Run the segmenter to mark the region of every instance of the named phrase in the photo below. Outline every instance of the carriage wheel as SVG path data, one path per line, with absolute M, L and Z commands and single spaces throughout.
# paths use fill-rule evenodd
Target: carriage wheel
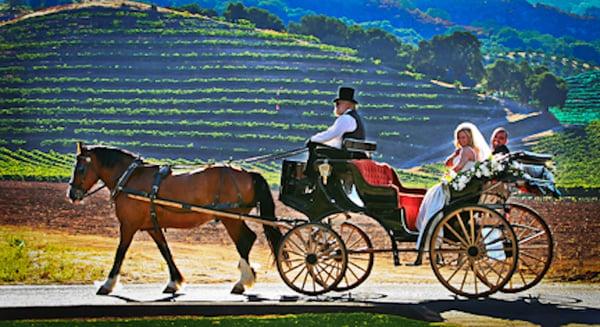
M 553 255 L 553 240 L 549 227 L 541 217 L 532 209 L 521 204 L 511 203 L 506 205 L 505 216 L 511 225 L 516 235 L 518 242 L 519 256 L 516 270 L 509 282 L 500 290 L 509 293 L 516 293 L 530 288 L 539 283 L 549 269 Z
M 495 211 L 482 206 L 468 206 L 454 210 L 443 217 L 441 221 L 437 224 L 431 237 L 429 250 L 430 256 L 430 262 L 435 275 L 444 286 L 455 294 L 471 298 L 486 297 L 500 289 L 509 281 L 517 265 L 518 253 L 516 237 L 514 232 L 507 220 Z
M 292 289 L 300 293 L 308 295 L 317 295 L 325 293 L 333 289 L 343 279 L 347 266 L 347 253 L 346 248 L 340 236 L 327 226 L 316 223 L 307 223 L 295 227 L 283 237 L 277 253 L 277 268 L 282 279 Z
M 338 233 L 346 246 L 348 255 L 348 262 L 346 272 L 343 278 L 333 290 L 341 292 L 352 289 L 363 283 L 370 276 L 374 262 L 374 253 L 369 251 L 373 249 L 372 243 L 368 236 L 360 227 L 353 223 L 345 221 L 340 225 Z

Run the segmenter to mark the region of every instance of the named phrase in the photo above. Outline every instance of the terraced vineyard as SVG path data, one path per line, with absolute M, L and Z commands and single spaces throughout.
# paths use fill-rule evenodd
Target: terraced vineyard
M 488 64 L 493 63 L 495 60 L 500 59 L 510 60 L 519 63 L 523 61 L 528 62 L 530 66 L 545 66 L 553 73 L 564 78 L 575 75 L 588 72 L 600 71 L 600 66 L 585 62 L 580 60 L 552 55 L 548 55 L 542 52 L 528 51 L 510 51 L 512 52 L 498 53 L 490 53 L 484 56 L 487 65 Z
M 333 121 L 331 103 L 340 85 L 353 86 L 359 90 L 358 98 L 367 129 L 368 137 L 378 142 L 378 158 L 398 167 L 408 167 L 435 160 L 450 151 L 452 130 L 459 123 L 467 119 L 480 126 L 486 134 L 497 125 L 508 125 L 502 106 L 495 100 L 433 84 L 415 74 L 394 70 L 358 56 L 355 50 L 322 44 L 312 37 L 285 34 L 159 9 L 154 11 L 147 5 L 127 2 L 126 5 L 91 4 L 6 23 L 0 28 L 0 145 L 11 151 L 55 151 L 60 154 L 71 153 L 77 140 L 123 147 L 148 157 L 206 161 L 242 158 L 300 147 L 310 135 L 325 128 Z M 540 132 L 533 120 L 523 129 L 523 135 Z
M 557 117 L 561 123 L 579 125 L 585 125 L 593 121 L 600 120 L 600 71 L 593 71 L 566 78 L 569 90 L 564 108 L 551 108 L 551 112 Z

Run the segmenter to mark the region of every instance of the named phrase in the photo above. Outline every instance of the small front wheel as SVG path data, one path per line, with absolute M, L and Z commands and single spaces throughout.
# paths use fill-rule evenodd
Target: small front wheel
M 444 286 L 455 294 L 471 298 L 486 297 L 501 289 L 510 279 L 517 265 L 518 255 L 517 239 L 513 230 L 507 220 L 495 211 L 483 206 L 467 206 L 449 212 L 435 227 L 430 240 L 430 262 L 435 275 Z
M 339 235 L 327 226 L 317 223 L 307 223 L 295 227 L 285 234 L 282 240 L 277 253 L 277 268 L 282 279 L 292 289 L 300 293 L 308 295 L 318 295 L 323 294 L 335 288 L 343 278 L 347 267 L 347 253 L 345 245 Z

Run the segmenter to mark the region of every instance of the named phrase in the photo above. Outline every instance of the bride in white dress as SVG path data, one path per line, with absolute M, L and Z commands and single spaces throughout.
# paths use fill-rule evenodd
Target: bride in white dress
M 456 149 L 446 160 L 445 165 L 451 169 L 451 175 L 472 168 L 476 161 L 483 161 L 491 155 L 490 149 L 478 128 L 472 123 L 465 122 L 457 126 L 454 133 L 454 141 Z M 428 221 L 449 202 L 450 196 L 448 186 L 438 183 L 428 190 L 420 206 L 416 222 L 416 226 L 419 231 L 419 236 L 417 242 L 417 248 L 419 247 Z

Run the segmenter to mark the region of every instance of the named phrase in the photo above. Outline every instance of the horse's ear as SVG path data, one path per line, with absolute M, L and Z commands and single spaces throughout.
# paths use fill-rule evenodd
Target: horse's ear
M 83 143 L 84 142 L 78 141 L 76 145 L 76 154 L 79 155 L 82 153 Z

